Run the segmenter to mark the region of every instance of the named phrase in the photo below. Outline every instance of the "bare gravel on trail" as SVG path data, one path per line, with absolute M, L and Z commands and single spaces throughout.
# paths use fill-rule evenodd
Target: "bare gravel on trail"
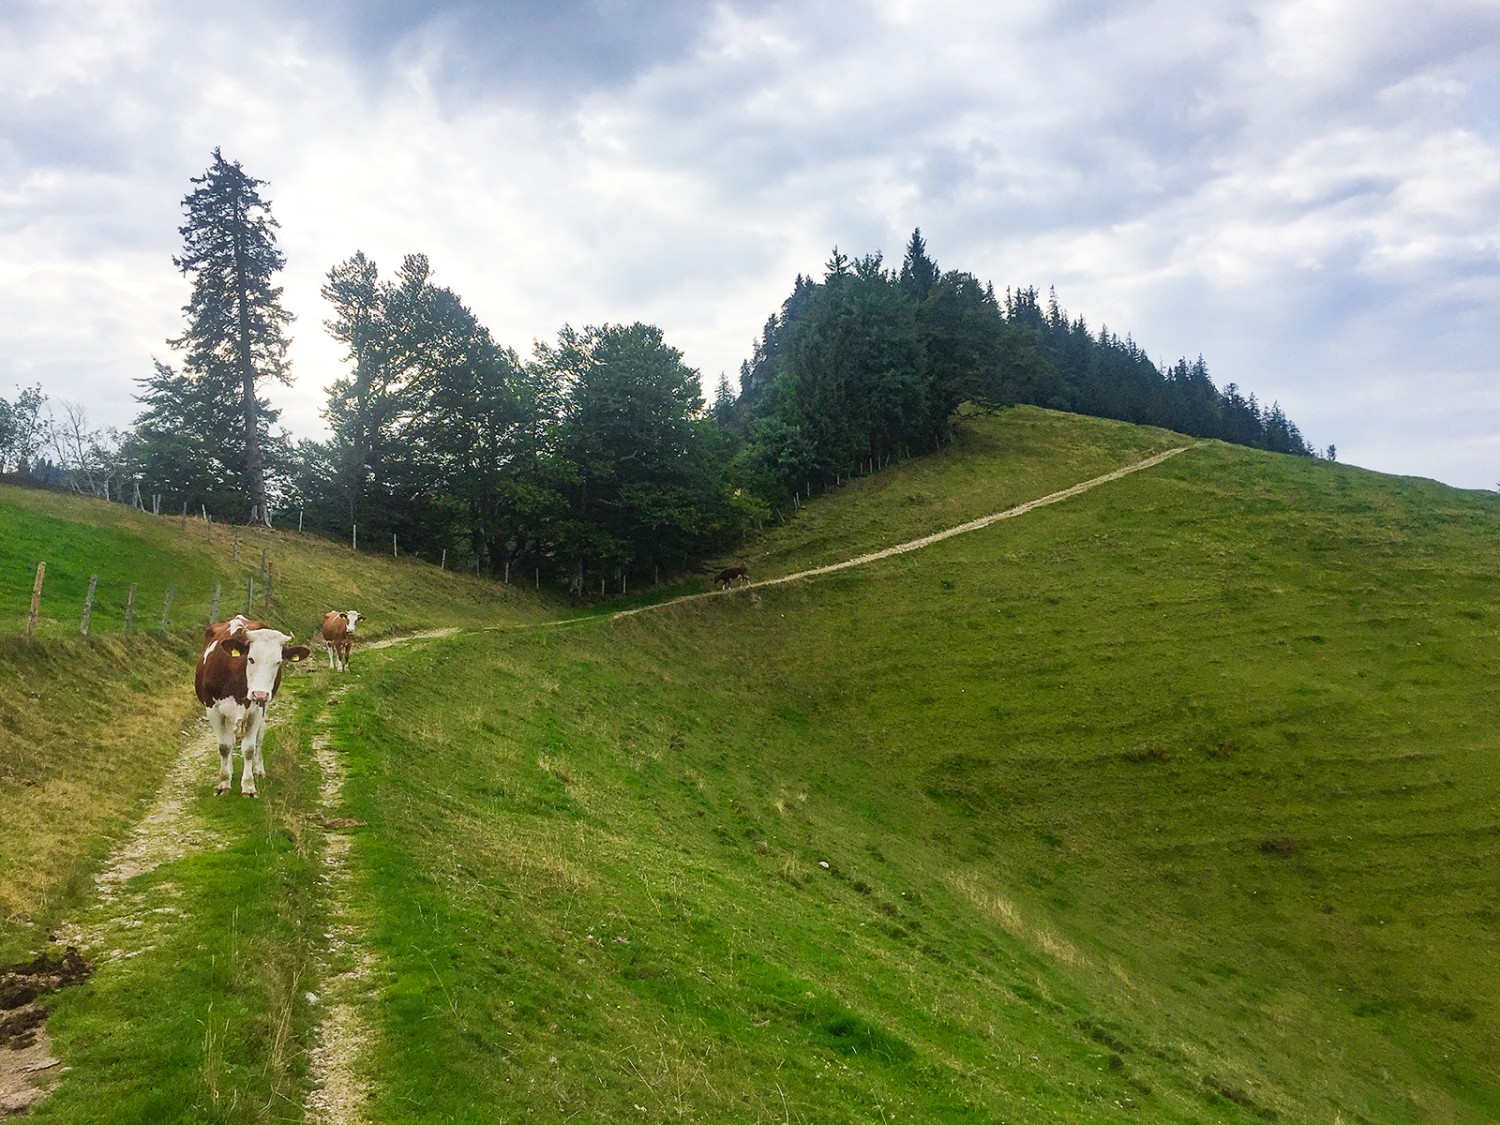
M 329 908 L 330 924 L 319 966 L 324 993 L 317 998 L 321 1015 L 310 1059 L 311 1087 L 306 1106 L 307 1120 L 315 1125 L 357 1125 L 364 1120 L 362 1109 L 368 1090 L 358 1070 L 359 1057 L 369 1036 L 356 1002 L 370 980 L 372 961 L 367 951 L 358 949 L 358 931 L 348 909 L 353 878 L 347 862 L 353 839 L 347 830 L 361 825 L 356 819 L 331 817 L 341 801 L 346 769 L 328 731 L 329 708 L 337 705 L 344 695 L 342 686 L 331 693 L 312 742 L 321 778 L 319 802 L 322 823 L 328 830 L 320 879 Z

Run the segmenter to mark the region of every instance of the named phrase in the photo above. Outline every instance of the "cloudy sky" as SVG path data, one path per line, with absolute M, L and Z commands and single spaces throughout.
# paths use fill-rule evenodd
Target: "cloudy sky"
M 980 0 L 728 0 L 510 0 L 187 3 L 174 0 L 0 0 L 0 396 L 39 382 L 52 401 L 84 404 L 94 425 L 129 425 L 136 385 L 182 329 L 189 282 L 174 270 L 184 198 L 217 147 L 260 180 L 279 224 L 296 384 L 269 391 L 293 435 L 320 436 L 324 387 L 342 371 L 318 290 L 329 268 L 361 249 L 390 274 L 407 252 L 422 252 L 500 341 L 525 354 L 567 323 L 654 322 L 712 387 L 722 371 L 731 377 L 799 272 L 819 274 L 833 246 L 897 263 L 914 226 L 939 264 L 1006 286 L 1054 287 L 1065 310 L 1134 340 L 1162 362 L 1203 354 L 1213 377 L 1278 402 L 1319 449 L 1335 443 L 1342 462 L 1493 489 L 1500 472 L 1500 0 L 1302 0 L 1240 4 L 1203 0 L 1065 0 L 1023 5 Z

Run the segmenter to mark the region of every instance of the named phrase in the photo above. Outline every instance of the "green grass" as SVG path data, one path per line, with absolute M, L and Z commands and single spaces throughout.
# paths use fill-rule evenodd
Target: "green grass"
M 776 577 L 840 561 L 868 551 L 913 540 L 1045 496 L 1168 449 L 1188 444 L 1190 439 L 1159 429 L 1119 425 L 1109 421 L 1022 407 L 997 416 L 967 408 L 960 413 L 954 441 L 933 454 L 893 465 L 871 475 L 851 479 L 797 512 L 794 519 L 734 556 L 747 562 L 753 580 Z
M 89 1077 L 86 1082 L 66 1082 L 31 1115 L 41 1121 L 225 1123 L 296 1119 L 307 1072 L 306 1045 L 312 1013 L 307 996 L 317 985 L 315 961 L 328 920 L 317 890 L 321 833 L 307 818 L 316 797 L 316 770 L 308 770 L 310 727 L 301 720 L 318 712 L 327 689 L 326 678 L 307 676 L 284 688 L 267 746 L 268 782 L 262 801 L 216 798 L 211 795 L 212 762 L 203 761 L 205 783 L 193 802 L 191 826 L 206 836 L 182 856 L 128 881 L 116 902 L 81 910 L 77 921 L 101 934 L 106 954 L 88 985 L 55 998 L 57 1011 L 48 1024 L 56 1049 Z
M 219 590 L 219 621 L 242 611 L 305 639 L 313 633 L 327 609 L 360 608 L 372 637 L 423 627 L 474 623 L 539 605 L 538 599 L 523 597 L 520 589 L 444 571 L 404 555 L 400 560 L 354 551 L 324 538 L 284 530 L 247 528 L 174 517 L 155 517 L 120 504 L 0 485 L 0 635 L 24 633 L 38 563 L 47 564 L 37 636 L 79 636 L 89 579 L 98 576 L 90 624 L 90 635 L 122 636 L 130 585 L 137 586 L 133 632 L 160 636 L 168 589 L 172 591 L 167 633 L 198 640 Z
M 88 894 L 90 874 L 154 790 L 187 728 L 202 718 L 192 692 L 191 673 L 217 585 L 221 589 L 220 620 L 244 609 L 248 579 L 257 579 L 254 615 L 306 640 L 329 608 L 357 608 L 366 615 L 359 633 L 370 639 L 428 628 L 538 618 L 548 606 L 516 589 L 475 580 L 411 560 L 394 561 L 356 553 L 317 537 L 150 516 L 119 504 L 0 485 L 0 963 L 22 958 Z M 36 638 L 24 634 L 38 562 L 47 564 Z M 90 575 L 99 575 L 88 637 L 78 632 Z M 138 586 L 133 635 L 124 636 L 124 612 L 130 583 Z M 274 600 L 267 606 L 259 569 L 265 552 Z M 175 588 L 168 630 L 160 628 L 167 588 Z
M 331 727 L 349 771 L 343 813 L 368 822 L 353 835 L 351 910 L 373 964 L 363 1005 L 370 1121 L 825 1121 L 1480 1122 L 1500 1119 L 1500 955 L 1493 942 L 1500 849 L 1500 736 L 1495 735 L 1500 497 L 1210 444 L 1066 502 L 855 571 L 561 629 L 499 629 L 358 655 Z M 302 1001 L 329 908 L 316 882 L 320 837 L 305 825 L 317 778 L 278 747 L 305 746 L 330 676 L 316 669 L 291 681 L 264 802 L 199 801 L 230 842 L 141 879 L 140 894 L 191 906 L 174 930 L 61 1000 L 53 1029 L 73 1069 L 41 1120 L 299 1120 L 314 1010 Z M 945 453 L 855 482 L 744 552 L 757 579 L 859 554 L 1063 488 L 1176 443 L 1171 435 L 1023 409 L 973 421 Z M 57 640 L 24 651 L 90 655 L 95 642 Z M 237 944 L 234 972 L 213 957 Z

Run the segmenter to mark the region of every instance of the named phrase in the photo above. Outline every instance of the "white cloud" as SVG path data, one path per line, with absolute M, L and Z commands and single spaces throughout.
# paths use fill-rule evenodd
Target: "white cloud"
M 831 247 L 898 260 L 911 227 L 921 226 L 939 263 L 1006 284 L 1054 285 L 1069 311 L 1133 337 L 1155 357 L 1204 354 L 1216 378 L 1280 401 L 1310 439 L 1374 467 L 1430 472 L 1458 484 L 1489 485 L 1500 412 L 1484 387 L 1500 345 L 1493 309 L 1500 285 L 1500 131 L 1483 106 L 1500 70 L 1500 12 L 1493 4 L 1335 3 L 1006 6 L 966 3 L 660 5 L 637 22 L 599 17 L 609 5 L 574 3 L 505 18 L 484 4 L 405 5 L 239 6 L 232 15 L 139 0 L 132 5 L 26 6 L 0 35 L 0 264 L 0 384 L 40 378 L 53 397 L 99 402 L 115 425 L 130 420 L 129 386 L 178 329 L 187 283 L 172 270 L 181 200 L 217 145 L 261 179 L 281 225 L 297 385 L 272 392 L 293 432 L 309 436 L 339 360 L 317 292 L 328 269 L 359 248 L 392 272 L 406 252 L 420 251 L 502 341 L 524 352 L 565 323 L 651 320 L 712 382 L 735 369 L 798 272 L 818 272 Z

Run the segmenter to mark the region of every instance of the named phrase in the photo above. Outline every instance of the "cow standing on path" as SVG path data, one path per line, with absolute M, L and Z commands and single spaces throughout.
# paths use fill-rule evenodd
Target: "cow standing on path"
M 718 573 L 713 581 L 722 589 L 726 590 L 737 581 L 742 580 L 748 582 L 748 568 L 743 565 L 727 568 Z
M 294 638 L 239 615 L 228 622 L 209 625 L 204 635 L 206 646 L 195 673 L 195 690 L 215 734 L 220 754 L 220 769 L 215 793 L 220 796 L 232 787 L 232 757 L 235 740 L 239 740 L 243 762 L 240 793 L 248 798 L 257 796 L 255 779 L 265 776 L 262 753 L 267 708 L 280 686 L 283 662 L 305 660 L 311 653 L 307 646 L 289 644 Z
M 347 670 L 356 625 L 362 616 L 357 610 L 348 611 L 330 611 L 324 615 L 321 627 L 321 634 L 328 647 L 331 670 Z

